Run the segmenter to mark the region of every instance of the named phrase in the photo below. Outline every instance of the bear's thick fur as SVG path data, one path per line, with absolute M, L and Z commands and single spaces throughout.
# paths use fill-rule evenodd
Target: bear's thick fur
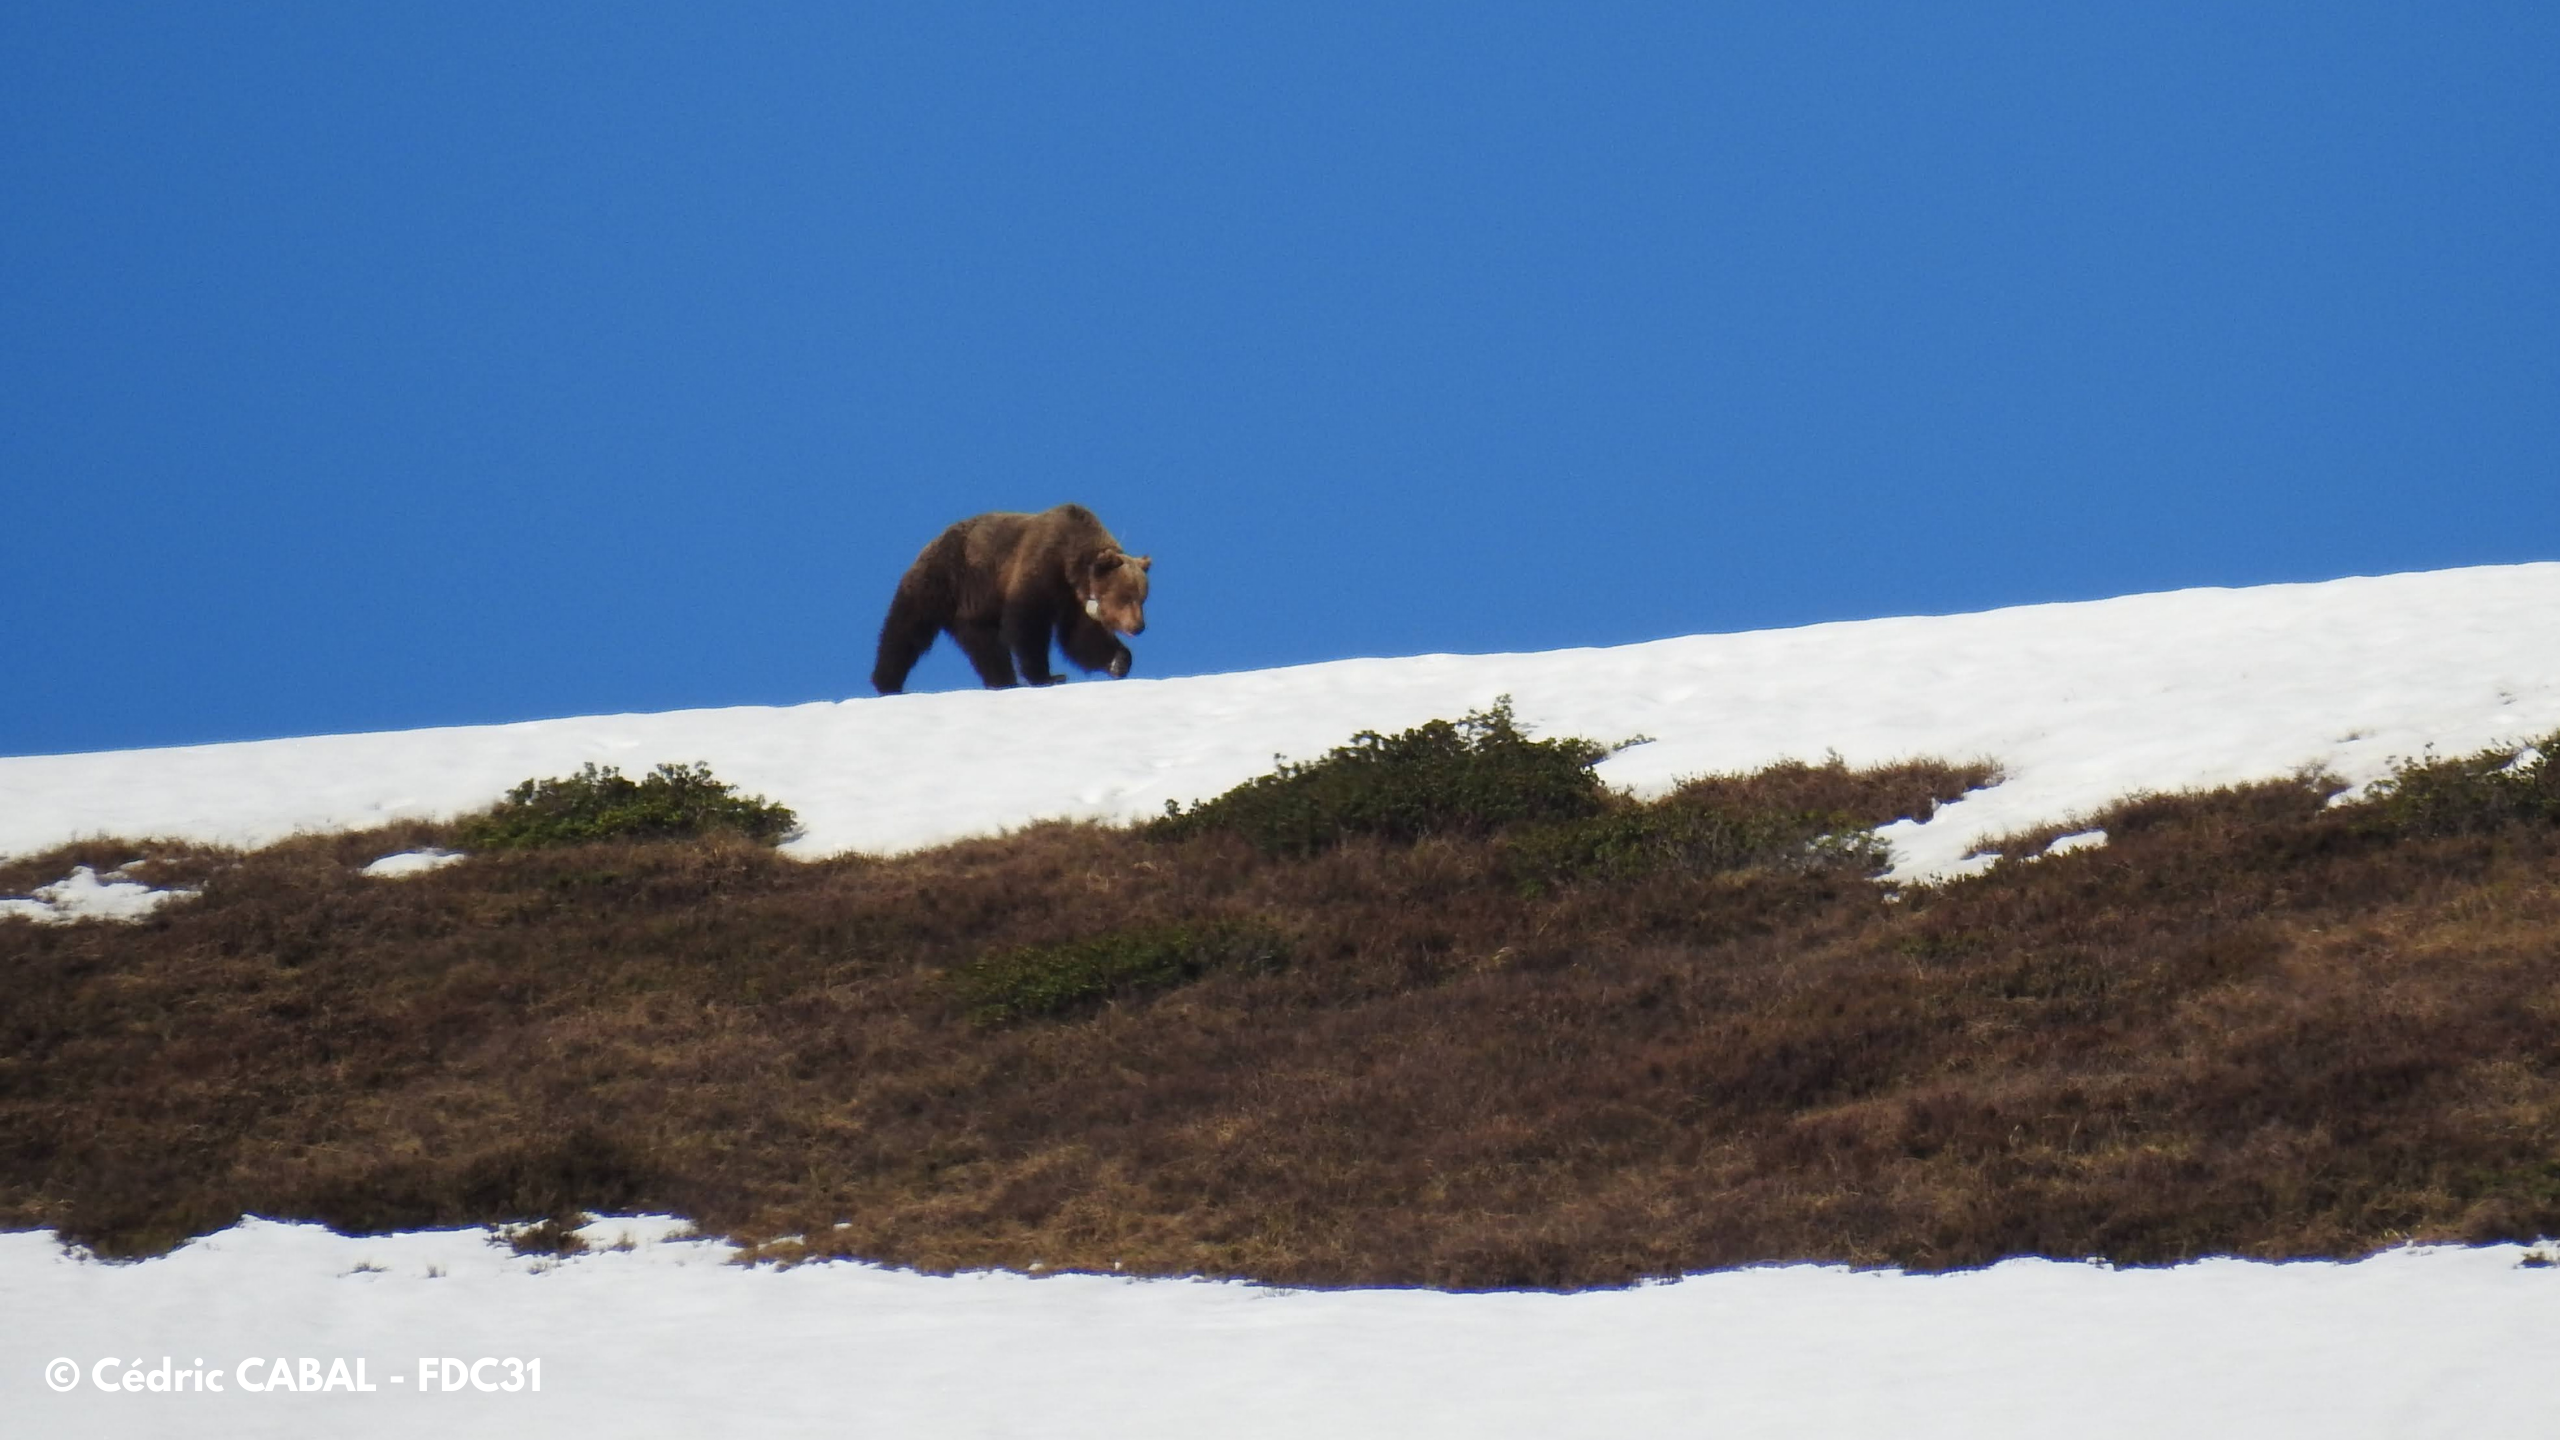
M 918 658 L 948 629 L 988 688 L 1056 683 L 1048 661 L 1052 637 L 1068 659 L 1086 671 L 1126 676 L 1132 656 L 1118 636 L 1142 633 L 1150 557 L 1127 555 L 1090 510 L 1068 503 L 1037 514 L 995 512 L 956 522 L 926 547 L 899 582 L 880 635 L 872 682 L 881 694 L 898 694 Z

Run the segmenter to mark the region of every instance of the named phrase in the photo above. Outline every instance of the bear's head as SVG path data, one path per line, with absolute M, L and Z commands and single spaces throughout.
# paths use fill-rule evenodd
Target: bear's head
M 1149 592 L 1148 574 L 1152 559 L 1145 556 L 1129 556 L 1115 549 L 1101 552 L 1088 561 L 1076 578 L 1075 591 L 1086 615 L 1122 635 L 1137 636 L 1145 629 L 1143 606 Z

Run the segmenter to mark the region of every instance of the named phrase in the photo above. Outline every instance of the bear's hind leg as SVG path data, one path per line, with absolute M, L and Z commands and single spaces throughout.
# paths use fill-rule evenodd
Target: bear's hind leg
M 933 643 L 941 626 L 929 606 L 903 584 L 894 598 L 880 634 L 872 678 L 877 693 L 886 695 L 899 693 L 917 661 Z

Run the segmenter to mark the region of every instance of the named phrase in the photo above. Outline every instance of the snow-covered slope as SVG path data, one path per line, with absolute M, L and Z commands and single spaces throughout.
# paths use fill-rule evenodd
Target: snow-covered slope
M 719 1244 L 665 1240 L 665 1221 L 590 1225 L 599 1247 L 629 1237 L 634 1248 L 553 1262 L 524 1261 L 472 1231 L 348 1239 L 311 1227 L 251 1222 L 140 1266 L 67 1260 L 42 1236 L 0 1234 L 0 1430 L 14 1436 L 604 1436 L 1161 1437 L 1375 1437 L 1379 1440 L 1549 1440 L 1559 1436 L 1846 1437 L 2521 1437 L 2554 1434 L 2560 1411 L 2543 1369 L 2560 1304 L 2560 1269 L 2527 1266 L 2520 1246 L 2397 1252 L 2350 1265 L 2211 1262 L 2150 1272 L 2022 1260 L 1967 1274 L 1912 1276 L 1805 1267 L 1728 1272 L 1618 1291 L 1569 1294 L 1283 1291 L 1245 1285 L 989 1274 L 934 1278 L 838 1262 L 782 1271 L 724 1266 Z M 542 1359 L 541 1390 L 419 1394 L 420 1359 Z M 370 1391 L 242 1392 L 305 1358 L 365 1365 Z M 159 1368 L 218 1371 L 225 1393 L 101 1393 L 94 1379 Z M 55 1358 L 74 1362 L 77 1388 L 55 1395 L 41 1376 Z
M 68 756 L 0 758 L 0 854 L 25 853 L 85 834 L 181 836 L 239 844 L 483 807 L 528 776 L 567 774 L 591 759 L 636 774 L 661 761 L 708 761 L 721 777 L 794 807 L 807 827 L 795 854 L 905 850 L 1048 817 L 1134 819 L 1264 772 L 1275 754 L 1310 757 L 1363 728 L 1395 730 L 1513 695 L 1521 720 L 1542 734 L 1654 738 L 1605 762 L 1605 777 L 1642 795 L 1662 792 L 1683 776 L 1837 752 L 1855 764 L 1919 755 L 1998 759 L 2009 778 L 1922 825 L 1893 828 L 1903 880 L 1950 874 L 1981 838 L 2060 821 L 2132 792 L 2222 784 L 2323 766 L 2360 783 L 2429 745 L 2451 754 L 2560 729 L 2560 566 L 2542 563 L 2232 590 L 2206 589 L 1952 616 L 1888 619 L 1550 653 L 1356 660 L 1241 674 L 668 713 Z
M 1584 1296 L 1321 1292 L 1096 1277 L 916 1277 L 848 1263 L 749 1272 L 644 1220 L 593 1226 L 600 1244 L 630 1230 L 635 1248 L 547 1264 L 515 1258 L 476 1231 L 355 1239 L 254 1221 L 158 1260 L 116 1267 L 66 1257 L 48 1235 L 0 1235 L 0 1433 L 51 1435 L 979 1435 L 2524 1435 L 2560 1433 L 2560 1394 L 2541 1378 L 2547 1339 L 2560 1325 L 2560 1272 L 2512 1246 L 2394 1253 L 2350 1266 L 2212 1263 L 2141 1273 L 2031 1260 L 1937 1278 L 1759 1269 Z M 1997 758 L 2009 779 L 1918 826 L 1893 827 L 1905 877 L 1951 874 L 1980 837 L 2064 820 L 2128 793 L 2278 776 L 2314 764 L 2361 782 L 2430 745 L 2451 753 L 2560 730 L 2560 563 L 1875 621 L 1548 654 L 1352 661 L 1249 674 L 85 755 L 0 759 L 0 853 L 27 853 L 82 834 L 186 836 L 235 843 L 480 807 L 526 776 L 693 759 L 802 813 L 801 854 L 910 848 L 1049 816 L 1136 818 L 1326 748 L 1359 728 L 1396 729 L 1514 695 L 1521 718 L 1546 733 L 1656 737 L 1607 761 L 1603 774 L 1636 792 L 1789 756 Z M 542 1358 L 542 1393 L 418 1394 L 421 1359 Z M 241 1392 L 299 1359 L 364 1361 L 373 1393 Z M 99 1391 L 96 1377 L 145 1386 L 167 1369 L 220 1373 L 225 1394 Z M 47 1388 L 57 1359 L 76 1370 L 67 1394 Z

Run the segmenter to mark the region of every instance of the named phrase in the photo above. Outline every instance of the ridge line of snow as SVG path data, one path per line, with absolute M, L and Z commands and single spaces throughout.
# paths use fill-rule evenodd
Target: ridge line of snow
M 2429 745 L 2453 754 L 2560 730 L 2560 563 L 2538 563 L 2236 588 L 2213 587 L 1941 616 L 1899 617 L 1545 652 L 1360 659 L 1194 677 L 593 717 L 0 760 L 0 855 L 33 853 L 87 835 L 178 838 L 239 846 L 477 810 L 526 777 L 570 773 L 587 760 L 631 769 L 703 759 L 724 779 L 798 810 L 805 830 L 791 853 L 900 852 L 1052 818 L 1133 821 L 1264 773 L 1274 753 L 1311 757 L 1366 728 L 1392 731 L 1513 696 L 1521 722 L 1542 734 L 1655 737 L 1602 763 L 1603 778 L 1638 795 L 1658 795 L 1685 777 L 1837 752 L 1855 766 L 1918 756 L 1998 760 L 2008 778 L 1918 824 L 1887 826 L 1903 881 L 1954 874 L 1983 839 L 2085 816 L 2130 793 L 2242 783 L 2320 766 L 2360 785 Z

